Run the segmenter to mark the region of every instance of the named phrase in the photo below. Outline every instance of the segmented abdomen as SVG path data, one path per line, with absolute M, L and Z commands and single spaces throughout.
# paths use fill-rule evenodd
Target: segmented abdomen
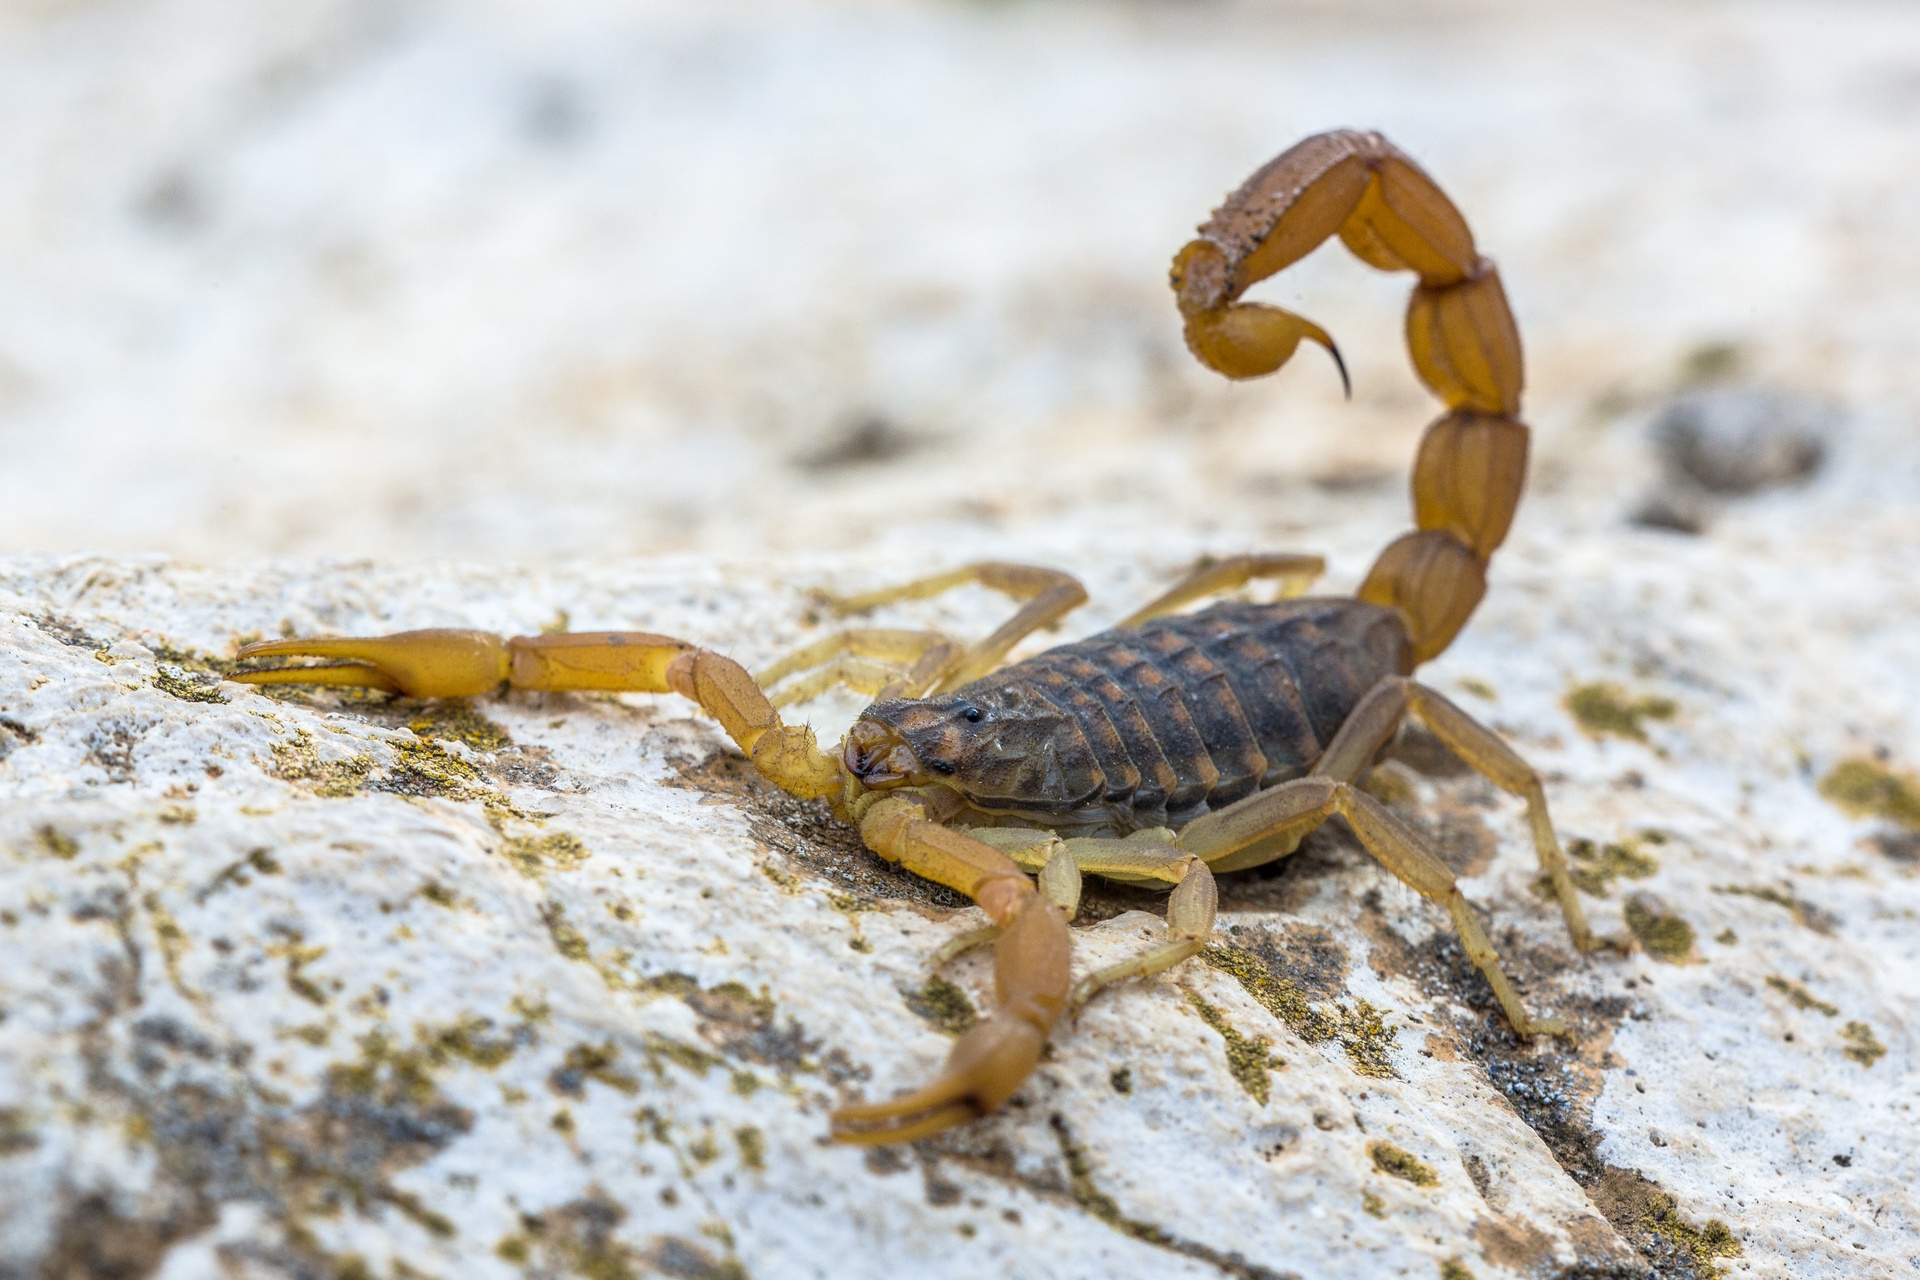
M 1019 721 L 1049 741 L 1020 743 L 1023 756 L 1062 762 L 1056 772 L 1071 775 L 1073 794 L 979 797 L 988 804 L 1062 813 L 1104 808 L 1123 826 L 1175 826 L 1309 768 L 1364 693 L 1380 678 L 1409 670 L 1406 629 L 1395 611 L 1353 599 L 1315 598 L 1266 604 L 1222 603 L 1193 614 L 1161 619 L 1056 648 L 998 671 L 947 696 L 976 703 L 991 716 Z M 951 784 L 970 791 L 962 775 Z

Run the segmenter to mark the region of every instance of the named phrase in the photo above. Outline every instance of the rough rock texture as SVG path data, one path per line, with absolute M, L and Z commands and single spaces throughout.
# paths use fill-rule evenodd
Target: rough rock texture
M 0 1278 L 919 1276 L 1885 1277 L 1920 1267 L 1914 1098 L 1920 845 L 1920 401 L 1911 171 L 1920 149 L 1920 14 L 1884 3 L 1312 0 L 1015 4 L 925 0 L 581 0 L 521 6 L 316 0 L 14 4 L 0 14 L 0 815 Z M 1536 881 L 1518 807 L 1415 738 L 1376 783 L 1457 865 L 1530 1000 L 1574 1024 L 1571 1043 L 1515 1044 L 1437 915 L 1330 829 L 1283 866 L 1230 883 L 1215 952 L 1095 1002 L 1002 1116 L 911 1149 L 867 1154 L 821 1144 L 829 1108 L 917 1085 L 990 993 L 981 956 L 930 975 L 924 959 L 978 913 L 873 859 L 814 810 L 759 787 L 713 728 L 675 699 L 514 697 L 451 707 L 252 692 L 214 678 L 249 636 L 439 626 L 656 628 L 761 662 L 819 633 L 809 588 L 857 589 L 987 556 L 1063 566 L 1095 591 L 1063 636 L 1097 630 L 1207 552 L 1325 550 L 1339 591 L 1406 522 L 1404 471 L 1432 404 L 1407 371 L 1398 322 L 1407 287 L 1327 251 L 1261 290 L 1334 330 L 1356 378 L 1350 405 L 1323 360 L 1229 387 L 1187 360 L 1163 283 L 1167 257 L 1224 191 L 1293 137 L 1340 123 L 1383 128 L 1439 176 L 1501 266 L 1528 348 L 1531 489 L 1476 621 L 1426 676 L 1538 762 L 1597 923 L 1635 950 L 1577 960 Z M 1680 394 L 1821 404 L 1819 469 L 1787 487 L 1705 501 L 1646 448 L 1646 430 Z M 1156 898 L 1090 891 L 1076 962 L 1089 967 L 1156 937 Z M 972 591 L 882 616 L 979 635 L 1006 606 Z M 807 709 L 829 735 L 858 709 L 843 697 Z
M 12 558 L 1 568 L 0 806 L 0 1259 L 17 1274 L 458 1274 L 1049 1275 L 1645 1275 L 1902 1275 L 1920 1246 L 1913 1196 L 1915 968 L 1912 672 L 1920 667 L 1911 509 L 1840 501 L 1834 482 L 1758 518 L 1732 517 L 1705 540 L 1535 520 L 1501 559 L 1498 589 L 1432 679 L 1505 732 L 1542 767 L 1602 928 L 1639 935 L 1634 955 L 1575 960 L 1535 878 L 1516 805 L 1416 741 L 1380 785 L 1448 851 L 1532 1001 L 1571 1020 L 1575 1041 L 1522 1046 L 1508 1034 L 1439 916 L 1331 832 L 1276 871 L 1231 885 L 1215 952 L 1094 1004 L 1003 1115 L 909 1150 L 863 1153 L 821 1144 L 827 1108 L 915 1084 L 941 1061 L 951 1028 L 990 999 L 983 959 L 963 959 L 935 982 L 923 959 L 978 913 L 874 861 L 818 813 L 758 786 L 714 729 L 675 700 L 520 695 L 451 708 L 322 694 L 269 697 L 213 677 L 238 639 L 287 631 L 362 632 L 458 622 L 509 631 L 627 624 L 696 636 L 756 662 L 810 635 L 804 587 L 893 576 L 847 560 L 744 566 L 671 561 L 545 572 L 295 563 L 211 571 L 145 558 Z M 1153 897 L 1101 890 L 1076 934 L 1079 965 L 1101 963 L 1157 935 Z M 1126 605 L 1115 563 L 1170 571 L 1182 549 L 1102 546 L 1048 557 L 1086 572 L 1098 595 L 1076 632 Z M 948 624 L 976 630 L 998 611 L 987 595 L 947 604 Z

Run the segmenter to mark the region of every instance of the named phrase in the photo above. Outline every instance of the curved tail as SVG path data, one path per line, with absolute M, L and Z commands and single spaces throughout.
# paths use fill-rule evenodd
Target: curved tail
M 1357 594 L 1361 599 L 1398 608 L 1407 619 L 1416 665 L 1444 651 L 1483 597 L 1487 562 L 1506 535 L 1523 487 L 1530 432 L 1517 418 L 1524 371 L 1518 334 L 1494 264 L 1479 254 L 1464 219 L 1429 176 L 1378 133 L 1341 130 L 1306 138 L 1258 170 L 1220 206 L 1173 261 L 1172 279 L 1190 350 L 1206 365 L 1231 378 L 1259 377 L 1284 365 L 1303 337 L 1339 353 L 1320 326 L 1276 307 L 1237 301 L 1247 288 L 1289 266 L 1336 233 L 1354 254 L 1381 271 L 1412 270 L 1420 277 L 1407 309 L 1406 336 L 1416 373 L 1450 410 L 1427 429 L 1411 475 L 1416 529 L 1384 548 Z

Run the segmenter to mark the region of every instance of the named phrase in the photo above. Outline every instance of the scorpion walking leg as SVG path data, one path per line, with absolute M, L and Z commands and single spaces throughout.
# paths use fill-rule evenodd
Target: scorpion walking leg
M 1282 580 L 1282 598 L 1301 596 L 1325 571 L 1324 557 L 1316 555 L 1284 554 L 1251 554 L 1203 562 L 1163 594 L 1116 625 L 1120 627 L 1132 627 L 1173 612 L 1195 601 L 1239 588 L 1256 579 L 1278 578 Z
M 621 691 L 683 694 L 712 715 L 766 778 L 803 799 L 836 794 L 845 786 L 839 760 L 819 750 L 810 727 L 784 725 L 758 684 L 735 661 L 671 637 L 639 632 L 568 633 L 507 639 L 477 630 L 427 630 L 370 638 L 311 638 L 264 642 L 243 647 L 239 658 L 290 656 L 344 659 L 326 664 L 238 672 L 229 678 L 251 684 L 305 684 L 368 687 L 424 698 L 480 695 L 501 687 L 547 691 Z
M 998 1008 L 956 1042 L 940 1075 L 923 1088 L 893 1101 L 842 1108 L 831 1116 L 832 1135 L 837 1141 L 866 1144 L 917 1140 L 993 1111 L 1015 1092 L 1033 1070 L 1066 1001 L 1070 976 L 1070 941 L 1064 908 L 1036 889 L 1017 865 L 1001 851 L 927 818 L 922 804 L 906 796 L 889 796 L 872 805 L 861 821 L 862 840 L 880 856 L 973 897 L 1002 930 L 995 941 L 995 979 Z
M 1548 809 L 1539 775 L 1499 737 L 1438 692 L 1404 677 L 1388 677 L 1375 686 L 1352 712 L 1312 770 L 1312 775 L 1357 781 L 1411 712 L 1464 762 L 1495 785 L 1525 801 L 1539 865 L 1550 881 L 1576 948 L 1587 953 L 1602 945 L 1592 932 L 1574 887 Z
M 840 684 L 875 699 L 914 696 L 933 686 L 960 655 L 960 645 L 938 632 L 866 628 L 854 628 L 837 632 L 798 649 L 755 675 L 776 708 L 806 701 Z M 795 676 L 784 688 L 775 687 Z
M 1081 582 L 1062 572 L 1038 567 L 986 561 L 904 584 L 847 597 L 827 597 L 827 603 L 840 615 L 862 612 L 897 601 L 929 598 L 961 586 L 974 584 L 1003 593 L 1023 602 L 1021 609 L 987 637 L 973 646 L 924 693 L 935 693 L 959 687 L 991 671 L 1021 639 L 1056 622 L 1088 599 Z
M 1043 891 L 1066 905 L 1058 893 L 1046 889 L 1049 876 L 1064 876 L 1064 868 L 1072 868 L 1074 901 L 1077 905 L 1078 876 L 1083 873 L 1127 883 L 1174 886 L 1167 910 L 1169 941 L 1092 973 L 1074 986 L 1070 1004 L 1077 1010 L 1102 988 L 1121 980 L 1161 973 L 1204 949 L 1210 939 L 1217 909 L 1217 891 L 1211 870 L 1190 852 L 1173 844 L 1173 833 L 1165 829 L 1146 829 L 1124 839 L 1074 838 L 1062 840 L 1047 833 L 1010 828 L 984 828 L 968 833 L 1006 852 L 1021 866 L 1040 871 Z M 991 938 L 985 930 L 957 938 L 941 950 L 945 959 Z
M 1450 871 L 1420 839 L 1372 797 L 1344 781 L 1324 776 L 1312 776 L 1285 783 L 1195 820 L 1181 831 L 1177 843 L 1209 862 L 1222 860 L 1235 850 L 1277 835 L 1302 835 L 1333 815 L 1345 818 L 1365 849 L 1393 875 L 1448 911 L 1470 960 L 1485 976 L 1511 1026 L 1519 1035 L 1565 1034 L 1564 1023 L 1554 1018 L 1535 1018 L 1529 1015 L 1500 965 L 1498 955 Z

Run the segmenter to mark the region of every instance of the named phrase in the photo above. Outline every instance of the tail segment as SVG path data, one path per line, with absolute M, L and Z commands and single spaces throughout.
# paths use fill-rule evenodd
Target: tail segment
M 1406 337 L 1417 375 L 1451 410 L 1428 429 L 1415 462 L 1412 485 L 1417 529 L 1383 549 L 1357 594 L 1361 599 L 1398 608 L 1408 621 L 1416 665 L 1444 652 L 1484 595 L 1486 565 L 1508 531 L 1524 482 L 1530 432 L 1518 419 L 1524 367 L 1518 334 L 1495 267 L 1478 253 L 1464 219 L 1430 177 L 1378 133 L 1343 130 L 1307 138 L 1260 169 L 1218 209 L 1174 261 L 1172 278 L 1190 350 L 1207 366 L 1233 378 L 1257 377 L 1281 367 L 1303 336 L 1335 350 L 1331 339 L 1314 323 L 1269 306 L 1237 301 L 1248 287 L 1291 264 L 1336 233 L 1355 255 L 1380 270 L 1413 270 L 1420 278 L 1407 312 Z

